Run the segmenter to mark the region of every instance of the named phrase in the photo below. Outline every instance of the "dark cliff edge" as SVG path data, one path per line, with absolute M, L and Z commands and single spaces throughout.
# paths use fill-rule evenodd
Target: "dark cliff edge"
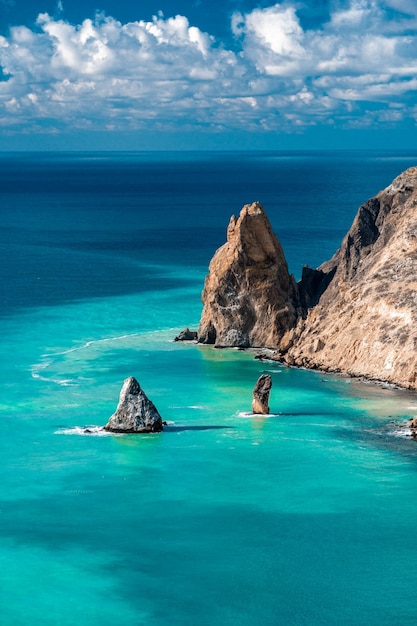
M 276 350 L 275 358 L 287 364 L 343 373 L 386 382 L 411 389 L 417 388 L 417 167 L 405 171 L 386 188 L 360 207 L 351 227 L 334 256 L 316 269 L 304 266 L 301 279 L 297 284 L 289 272 L 282 248 L 272 229 L 264 210 L 258 202 L 244 206 L 238 219 L 233 216 L 229 224 L 227 241 L 215 254 L 211 262 L 202 297 L 203 309 L 198 335 L 199 343 L 210 343 L 220 347 L 264 347 Z

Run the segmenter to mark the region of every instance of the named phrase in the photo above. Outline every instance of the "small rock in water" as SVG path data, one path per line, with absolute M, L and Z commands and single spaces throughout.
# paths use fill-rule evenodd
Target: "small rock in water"
M 195 331 L 191 331 L 188 327 L 184 329 L 184 330 L 180 332 L 178 336 L 175 337 L 174 341 L 192 341 L 197 340 L 197 332 Z
M 253 413 L 258 414 L 269 414 L 269 398 L 270 392 L 272 385 L 272 380 L 271 376 L 267 374 L 262 374 L 259 378 L 254 388 L 253 393 L 252 407 Z
M 417 417 L 413 417 L 415 418 L 410 419 L 408 423 L 408 426 L 410 430 L 411 434 L 411 435 L 413 438 L 417 438 Z
M 154 404 L 148 398 L 141 388 L 137 380 L 133 377 L 130 377 L 125 380 L 121 391 L 118 405 L 116 411 L 110 418 L 104 429 L 111 432 L 124 433 L 144 433 L 159 432 L 163 430 L 163 424 L 162 419 Z

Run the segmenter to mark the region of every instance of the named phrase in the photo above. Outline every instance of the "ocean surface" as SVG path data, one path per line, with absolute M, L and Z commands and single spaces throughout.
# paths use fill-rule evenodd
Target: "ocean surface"
M 396 434 L 398 426 L 417 413 L 417 395 L 406 391 L 255 361 L 253 351 L 220 350 L 172 341 L 186 325 L 196 330 L 201 312 L 200 296 L 210 257 L 224 241 L 228 220 L 246 203 L 261 200 L 284 248 L 291 272 L 299 279 L 303 264 L 315 267 L 335 253 L 358 208 L 406 168 L 417 163 L 417 152 L 354 152 L 152 153 L 0 153 L 0 330 L 1 334 L 0 537 L 0 626 L 358 626 L 416 625 L 417 562 L 414 535 L 417 525 L 417 443 Z M 134 374 L 169 424 L 161 435 L 104 435 L 98 430 L 115 410 L 123 379 Z M 253 417 L 250 413 L 252 388 L 262 372 L 272 373 L 271 417 Z M 94 434 L 82 434 L 87 425 Z

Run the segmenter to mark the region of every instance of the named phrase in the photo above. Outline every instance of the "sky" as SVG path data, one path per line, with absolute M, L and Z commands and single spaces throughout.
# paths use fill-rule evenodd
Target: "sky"
M 0 0 L 0 150 L 129 149 L 332 149 L 381 148 L 414 149 L 417 143 L 417 0 L 288 0 L 283 2 L 235 0 Z

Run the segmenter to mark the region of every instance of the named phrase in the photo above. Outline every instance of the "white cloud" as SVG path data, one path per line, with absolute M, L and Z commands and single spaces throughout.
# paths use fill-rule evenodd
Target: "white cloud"
M 294 7 L 283 7 L 277 5 L 274 7 L 262 10 L 260 9 L 254 11 L 246 16 L 244 20 L 245 26 L 245 31 L 250 34 L 251 39 L 269 49 L 274 53 L 283 56 L 294 57 L 298 57 L 304 52 L 301 44 L 303 37 L 303 31 L 298 21 Z
M 372 25 L 376 18 L 381 16 L 381 11 L 378 7 L 377 3 L 364 0 L 352 0 L 349 6 L 345 9 L 334 12 L 331 18 L 330 24 L 333 29 L 348 30 L 358 31 L 356 30 L 367 28 Z
M 12 28 L 8 37 L 0 37 L 0 61 L 5 79 L 0 82 L 0 126 L 4 129 L 28 130 L 74 128 L 126 130 L 143 128 L 172 129 L 179 126 L 254 130 L 283 129 L 289 131 L 313 124 L 397 123 L 406 117 L 415 118 L 417 81 L 417 12 L 409 0 L 351 0 L 332 13 L 328 22 L 312 29 L 302 27 L 295 3 L 285 2 L 244 14 L 235 12 L 231 26 L 237 42 L 233 51 L 190 23 L 185 16 L 164 17 L 161 13 L 150 21 L 123 23 L 100 14 L 77 25 L 41 13 L 33 30 L 21 25 Z

